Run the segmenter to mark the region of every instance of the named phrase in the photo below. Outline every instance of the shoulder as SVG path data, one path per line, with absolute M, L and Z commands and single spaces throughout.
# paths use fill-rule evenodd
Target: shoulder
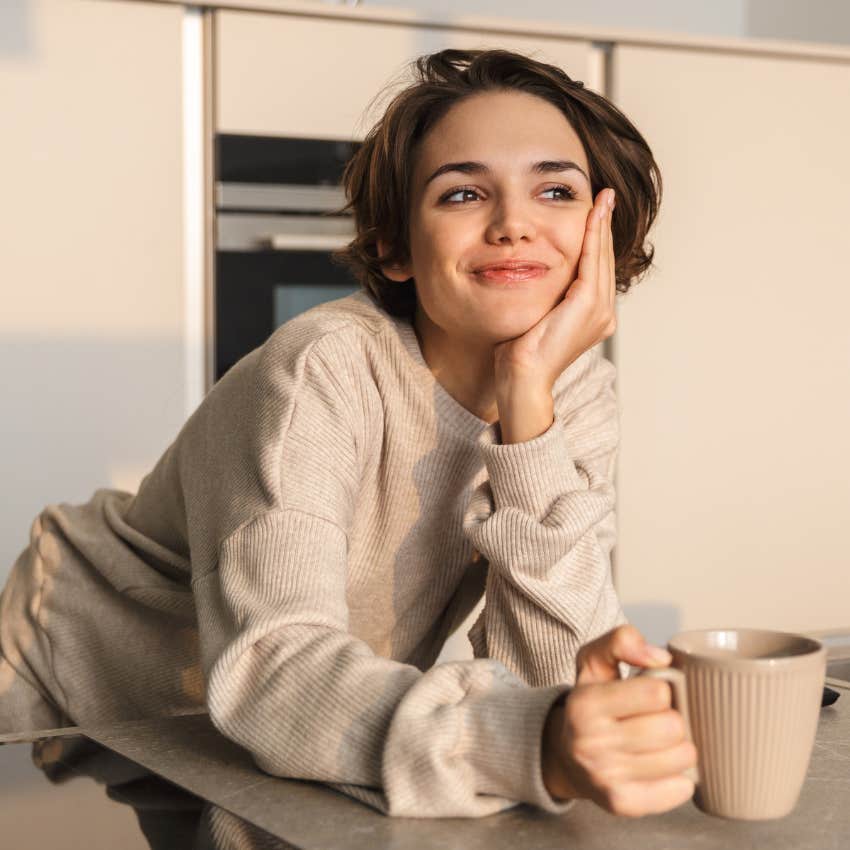
M 393 320 L 364 293 L 360 292 L 318 305 L 300 314 L 276 329 L 261 347 L 243 359 L 254 359 L 250 371 L 258 394 L 268 402 L 282 395 L 288 397 L 313 390 L 335 394 L 353 403 L 368 385 L 375 368 L 376 353 L 381 348 L 374 343 L 386 330 Z
M 271 375 L 297 372 L 309 361 L 322 361 L 340 370 L 357 366 L 358 356 L 372 339 L 384 331 L 391 319 L 362 291 L 345 297 L 320 304 L 298 315 L 276 329 L 261 347 L 257 365 L 258 369 Z
M 375 412 L 373 401 L 380 401 L 375 389 L 376 376 L 384 369 L 388 369 L 389 333 L 394 326 L 394 319 L 374 303 L 365 292 L 359 291 L 348 296 L 318 305 L 296 316 L 276 329 L 262 344 L 242 357 L 217 381 L 193 415 L 194 420 L 221 422 L 223 426 L 245 430 L 253 421 L 265 428 L 287 429 L 296 404 L 308 405 L 311 399 L 327 409 L 327 414 L 370 418 Z
M 299 424 L 309 431 L 320 433 L 329 428 L 336 432 L 355 433 L 368 429 L 375 405 L 363 403 L 363 395 L 371 396 L 372 366 L 370 359 L 371 342 L 391 319 L 364 294 L 360 292 L 311 308 L 277 328 L 263 344 L 241 358 L 212 388 L 186 425 L 187 436 L 192 442 L 213 446 L 225 439 L 231 446 L 242 445 L 240 455 L 279 449 L 293 425 Z

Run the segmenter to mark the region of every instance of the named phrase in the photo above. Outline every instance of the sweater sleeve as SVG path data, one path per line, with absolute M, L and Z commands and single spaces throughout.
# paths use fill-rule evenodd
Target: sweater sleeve
M 202 643 L 213 648 L 207 674 L 206 699 L 211 721 L 224 735 L 248 749 L 259 768 L 276 776 L 321 781 L 392 816 L 481 817 L 525 802 L 551 812 L 565 812 L 573 803 L 552 800 L 542 781 L 540 748 L 543 724 L 552 704 L 564 691 L 563 686 L 530 687 L 495 658 L 440 664 L 426 671 L 375 654 L 367 643 L 350 633 L 346 598 L 349 520 L 357 500 L 357 434 L 346 389 L 357 382 L 341 380 L 317 358 L 306 366 L 309 379 L 300 382 L 298 401 L 280 446 L 281 468 L 289 493 L 295 485 L 304 498 L 281 497 L 280 504 L 249 519 L 220 541 L 217 569 L 195 581 L 195 593 L 206 601 L 198 615 Z
M 534 687 L 575 682 L 575 656 L 582 645 L 626 620 L 612 583 L 610 556 L 615 539 L 615 498 L 613 478 L 619 432 L 617 407 L 614 389 L 615 367 L 594 348 L 575 361 L 556 401 L 554 422 L 547 431 L 528 441 L 511 444 L 481 444 L 489 479 L 474 492 L 465 516 L 465 533 L 489 562 L 483 608 L 469 634 L 475 656 L 497 659 L 521 679 Z

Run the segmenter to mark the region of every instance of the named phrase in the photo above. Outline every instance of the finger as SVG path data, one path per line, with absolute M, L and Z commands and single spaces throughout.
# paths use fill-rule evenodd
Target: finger
M 611 190 L 606 190 L 605 207 L 605 214 L 601 222 L 601 228 L 599 248 L 598 274 L 597 281 L 597 297 L 600 303 L 606 303 L 608 298 L 607 288 L 609 284 L 608 269 L 608 260 L 610 232 L 610 208 L 608 205 L 608 193 Z
M 597 298 L 599 298 L 599 287 L 604 283 L 605 263 L 605 257 L 607 253 L 606 231 L 608 227 L 608 215 L 610 211 L 608 204 L 608 195 L 611 189 L 603 188 L 597 196 L 597 202 L 601 215 L 596 223 L 599 240 L 596 246 L 596 278 L 592 284 Z
M 658 647 L 651 647 L 637 628 L 630 624 L 625 624 L 615 628 L 583 646 L 579 651 L 576 662 L 578 671 L 577 684 L 592 682 L 609 681 L 620 678 L 618 662 L 622 661 L 634 666 L 643 667 L 654 667 L 670 665 L 672 659 L 668 652 Z
M 635 754 L 627 756 L 621 769 L 624 781 L 642 781 L 663 779 L 680 774 L 697 764 L 697 754 L 695 746 L 689 741 L 683 741 L 673 746 L 648 753 Z
M 599 248 L 603 223 L 599 216 L 600 212 L 604 213 L 605 207 L 603 192 L 599 192 L 596 197 L 594 204 L 588 214 L 585 233 L 578 268 L 577 278 L 587 282 L 591 287 L 595 287 L 598 276 Z
M 695 787 L 693 781 L 682 775 L 676 775 L 664 779 L 640 781 L 622 784 L 611 796 L 609 803 L 609 809 L 616 814 L 633 817 L 666 812 L 692 799 Z
M 665 711 L 671 708 L 671 692 L 669 684 L 663 680 L 647 677 L 637 677 L 630 679 L 619 680 L 580 686 L 571 692 L 566 702 L 566 716 L 574 726 L 585 728 L 597 721 L 618 720 L 639 715 Z
M 613 215 L 616 208 L 616 200 L 615 205 L 611 210 L 609 214 L 608 223 L 609 238 L 608 243 L 610 286 L 609 291 L 610 299 L 608 303 L 610 308 L 614 308 L 616 296 L 616 259 L 614 249 L 613 228 Z
M 636 754 L 650 752 L 675 746 L 685 740 L 685 728 L 683 718 L 677 710 L 669 709 L 621 718 L 617 724 L 617 747 L 624 752 Z

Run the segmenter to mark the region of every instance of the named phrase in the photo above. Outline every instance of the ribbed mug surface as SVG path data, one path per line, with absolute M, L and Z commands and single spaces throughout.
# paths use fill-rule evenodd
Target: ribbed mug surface
M 816 734 L 826 663 L 826 651 L 819 643 L 797 635 L 786 635 L 790 639 L 806 641 L 812 645 L 796 644 L 799 653 L 795 654 L 789 641 L 786 655 L 778 642 L 783 634 L 758 630 L 715 630 L 680 634 L 669 643 L 674 665 L 685 672 L 691 728 L 698 754 L 699 783 L 693 801 L 707 813 L 731 818 L 764 819 L 784 817 L 795 807 L 806 774 Z M 707 647 L 706 657 L 700 654 L 699 639 L 710 641 L 709 635 L 728 634 L 727 643 L 749 643 L 744 649 L 720 651 Z M 759 637 L 773 636 L 773 644 L 759 644 Z M 747 653 L 757 653 L 760 645 L 765 655 L 747 658 Z

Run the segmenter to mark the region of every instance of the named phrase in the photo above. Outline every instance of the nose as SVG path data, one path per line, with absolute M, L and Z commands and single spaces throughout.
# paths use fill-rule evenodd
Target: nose
M 487 227 L 486 238 L 488 242 L 514 244 L 522 239 L 533 240 L 536 236 L 536 228 L 534 224 L 532 212 L 527 201 L 516 196 L 504 195 L 494 207 L 492 216 Z

